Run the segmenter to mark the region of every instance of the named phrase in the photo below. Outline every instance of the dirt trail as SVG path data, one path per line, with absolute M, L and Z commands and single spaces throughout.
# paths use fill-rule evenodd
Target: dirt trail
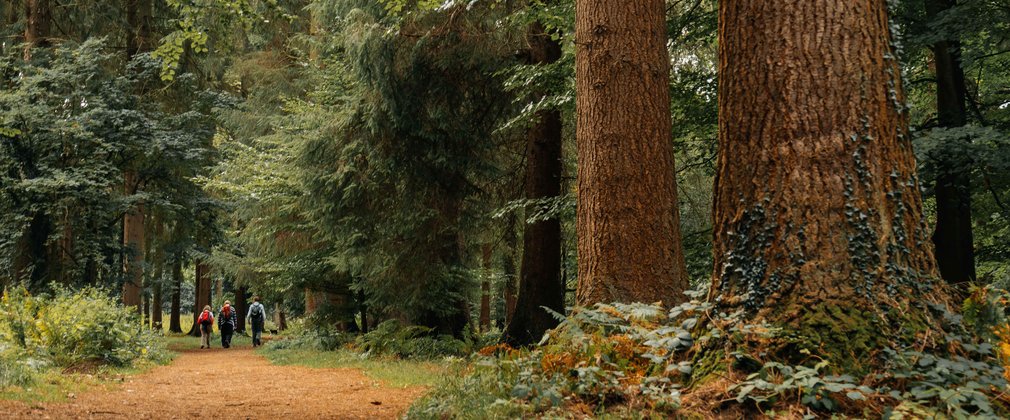
M 206 418 L 243 419 L 320 419 L 397 418 L 423 392 L 423 388 L 389 388 L 353 369 L 317 369 L 293 366 L 275 366 L 249 348 L 184 350 L 170 365 L 158 367 L 147 373 L 127 378 L 124 383 L 109 390 L 98 390 L 79 395 L 67 403 L 23 403 L 0 400 L 0 418 L 83 418 L 178 419 Z

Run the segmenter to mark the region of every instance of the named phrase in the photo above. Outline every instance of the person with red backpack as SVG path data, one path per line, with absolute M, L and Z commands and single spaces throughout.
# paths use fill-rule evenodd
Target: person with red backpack
M 232 338 L 237 322 L 237 311 L 230 306 L 230 301 L 226 300 L 223 306 L 219 312 L 218 321 L 218 325 L 221 337 L 222 348 L 230 348 Z
M 209 349 L 210 347 L 212 331 L 214 321 L 214 317 L 211 311 L 212 309 L 210 305 L 206 305 L 198 318 L 197 322 L 199 326 L 201 334 L 201 349 L 205 348 Z

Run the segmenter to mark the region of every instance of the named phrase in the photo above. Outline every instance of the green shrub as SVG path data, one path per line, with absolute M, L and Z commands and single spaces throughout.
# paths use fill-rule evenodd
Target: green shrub
M 406 358 L 416 358 L 427 359 L 448 356 L 463 356 L 469 354 L 471 347 L 465 342 L 449 336 L 434 336 L 431 328 L 420 326 L 404 326 L 395 320 L 387 320 L 368 333 L 360 336 L 356 340 L 356 346 L 367 355 L 385 355 Z
M 104 364 L 118 366 L 127 366 L 137 359 L 160 359 L 165 357 L 163 345 L 155 333 L 138 322 L 136 314 L 100 289 L 86 288 L 77 292 L 57 288 L 54 295 L 31 296 L 23 287 L 4 291 L 0 306 L 0 343 L 19 355 L 19 359 L 36 358 L 46 360 L 60 367 L 69 367 L 85 364 Z

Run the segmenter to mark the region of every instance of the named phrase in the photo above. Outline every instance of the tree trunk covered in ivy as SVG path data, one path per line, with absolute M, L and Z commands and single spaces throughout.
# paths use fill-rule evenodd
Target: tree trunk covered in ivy
M 668 306 L 682 301 L 688 282 L 681 244 L 670 118 L 669 71 L 664 1 L 660 0 L 636 0 L 621 2 L 602 0 L 576 0 L 576 74 L 578 169 L 578 304 L 585 305 L 600 302 L 624 301 L 662 302 Z
M 172 272 L 172 290 L 170 308 L 170 326 L 169 331 L 175 333 L 182 333 L 181 322 L 181 290 L 183 278 L 182 260 L 177 257 L 173 263 Z
M 122 299 L 124 306 L 135 307 L 137 311 L 141 313 L 141 297 L 143 277 L 143 269 L 145 250 L 144 216 L 143 203 L 137 203 L 129 209 L 123 218 L 123 233 L 124 245 L 127 254 L 124 259 L 124 271 L 125 277 L 122 292 Z M 138 175 L 135 170 L 127 170 L 125 174 L 125 194 L 129 196 L 137 193 Z
M 198 260 L 196 264 L 196 274 L 195 297 L 192 325 L 189 335 L 196 336 L 200 336 L 199 328 L 196 321 L 205 306 L 210 305 L 211 300 L 212 280 L 210 274 L 210 268 L 205 262 Z
M 974 281 L 976 277 L 971 212 L 970 167 L 965 164 L 966 158 L 948 151 L 941 156 L 934 156 L 937 172 L 934 190 L 936 205 L 936 225 L 932 236 L 938 268 L 943 279 L 952 284 L 962 284 Z M 940 127 L 959 127 L 967 124 L 967 112 L 966 107 L 967 89 L 960 57 L 960 43 L 955 35 L 931 45 L 935 65 L 937 120 Z M 955 6 L 955 0 L 924 0 L 928 19 L 935 20 L 943 12 Z M 967 138 L 953 141 L 967 142 Z
M 561 228 L 559 218 L 554 218 L 524 225 L 522 261 L 515 312 L 505 335 L 505 342 L 513 346 L 521 346 L 537 343 L 546 331 L 556 326 L 558 322 L 544 307 L 563 314 L 565 288 L 559 278 L 561 263 Z M 562 118 L 559 109 L 538 111 L 534 125 L 527 134 L 525 188 L 525 198 L 533 200 L 558 197 L 561 193 L 562 169 Z M 550 35 L 540 23 L 534 23 L 528 31 L 527 40 L 529 44 L 529 65 L 546 65 L 558 61 L 562 55 L 561 44 Z
M 719 151 L 714 203 L 714 271 L 710 297 L 727 311 L 742 308 L 758 319 L 787 326 L 812 344 L 809 350 L 860 358 L 920 324 L 901 322 L 925 316 L 914 304 L 925 298 L 936 269 L 924 219 L 897 60 L 894 56 L 885 0 L 802 0 L 782 1 L 743 0 L 719 3 Z

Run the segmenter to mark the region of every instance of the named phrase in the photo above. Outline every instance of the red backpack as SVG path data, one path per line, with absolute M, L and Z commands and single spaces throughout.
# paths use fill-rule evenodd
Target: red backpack
M 211 325 L 212 323 L 212 316 L 209 311 L 204 311 L 200 316 L 198 319 L 198 322 L 203 325 Z

